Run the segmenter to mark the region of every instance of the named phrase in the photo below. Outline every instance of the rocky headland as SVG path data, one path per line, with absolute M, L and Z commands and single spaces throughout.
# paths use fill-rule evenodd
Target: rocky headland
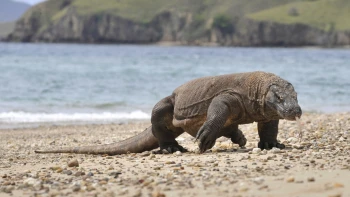
M 181 45 L 248 46 L 323 46 L 327 47 L 338 46 L 350 46 L 350 26 L 347 30 L 347 21 L 342 27 L 334 22 L 316 23 L 303 23 L 301 18 L 292 23 L 261 19 L 255 15 L 267 10 L 280 6 L 285 6 L 286 3 L 266 4 L 271 6 L 254 5 L 248 6 L 256 6 L 253 11 L 236 2 L 229 4 L 225 1 L 221 2 L 223 5 L 227 4 L 227 9 L 219 9 L 220 2 L 212 1 L 213 5 L 197 2 L 196 6 L 192 6 L 187 9 L 182 8 L 182 1 L 176 4 L 164 3 L 149 3 L 151 8 L 143 8 L 144 10 L 131 3 L 116 3 L 114 8 L 107 7 L 92 9 L 93 3 L 81 5 L 80 0 L 71 0 L 57 1 L 51 0 L 31 8 L 17 23 L 14 31 L 7 37 L 7 41 L 30 42 L 64 42 L 87 43 L 136 43 L 141 44 L 148 43 L 169 43 Z M 296 16 L 286 12 L 282 16 L 297 17 L 303 14 Z M 142 11 L 146 12 L 135 16 L 127 12 L 137 13 Z M 289 0 L 292 8 L 294 0 Z

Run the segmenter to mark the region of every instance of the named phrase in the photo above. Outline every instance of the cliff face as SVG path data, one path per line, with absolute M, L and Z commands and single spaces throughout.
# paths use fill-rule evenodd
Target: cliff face
M 204 20 L 202 21 L 194 20 L 191 13 L 183 13 L 175 11 L 164 11 L 154 17 L 150 22 L 144 23 L 138 22 L 108 13 L 102 13 L 85 16 L 79 15 L 77 11 L 73 7 L 69 7 L 63 16 L 49 23 L 42 19 L 39 12 L 34 12 L 18 21 L 15 30 L 8 38 L 9 41 L 36 42 L 69 42 L 92 43 L 142 43 L 171 42 L 187 45 L 204 45 L 247 46 L 335 46 L 350 45 L 350 31 L 344 31 L 340 32 L 332 31 L 327 32 L 302 24 L 281 24 L 272 22 L 256 21 L 242 17 L 229 22 L 229 28 L 222 28 L 213 25 L 213 20 Z
M 53 23 L 46 25 L 36 17 L 32 15 L 32 16 L 22 19 L 17 22 L 15 30 L 8 38 L 8 40 L 26 42 L 71 42 L 94 43 L 152 43 L 162 41 L 167 41 L 174 42 L 183 40 L 183 32 L 189 24 L 190 21 L 186 15 L 175 14 L 170 12 L 164 12 L 158 15 L 149 23 L 141 23 L 137 22 L 107 13 L 88 16 L 80 16 L 73 8 L 69 8 L 64 16 Z
M 157 41 L 161 35 L 152 27 L 146 24 L 135 23 L 130 20 L 108 14 L 95 15 L 84 17 L 77 14 L 74 9 L 68 9 L 66 15 L 64 16 L 54 23 L 50 25 L 46 29 L 39 32 L 33 37 L 32 41 L 59 42 L 69 42 L 104 43 L 108 42 L 127 43 L 148 43 Z
M 248 19 L 243 19 L 234 25 L 235 29 L 234 33 L 228 34 L 215 28 L 213 32 L 214 41 L 218 42 L 220 45 L 235 46 L 328 46 L 326 47 L 335 46 L 344 46 L 350 44 L 350 31 L 334 32 L 327 32 L 302 24 L 291 24 L 291 25 L 260 21 L 260 22 Z

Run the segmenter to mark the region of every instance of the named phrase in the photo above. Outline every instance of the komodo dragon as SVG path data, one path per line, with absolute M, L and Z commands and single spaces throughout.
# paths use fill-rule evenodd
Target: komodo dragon
M 217 138 L 222 136 L 230 138 L 232 142 L 244 146 L 246 143 L 246 139 L 238 127 L 239 124 L 245 124 L 254 122 L 258 122 L 258 131 L 260 139 L 258 147 L 262 149 L 269 149 L 273 147 L 284 148 L 285 146 L 277 142 L 278 127 L 279 119 L 295 120 L 301 116 L 302 112 L 297 100 L 297 94 L 291 84 L 285 80 L 273 74 L 264 72 L 255 72 L 232 74 L 199 78 L 188 82 L 175 89 L 171 95 L 160 100 L 154 107 L 152 112 L 151 121 L 152 125 L 144 131 L 135 136 L 120 142 L 105 145 L 68 148 L 62 148 L 51 150 L 37 150 L 36 153 L 66 153 L 89 154 L 105 154 L 112 155 L 129 153 L 137 153 L 150 150 L 160 147 L 161 152 L 165 150 L 170 153 L 178 151 L 185 152 L 187 150 L 178 144 L 175 138 L 186 132 L 199 140 L 199 149 L 201 153 L 213 147 Z

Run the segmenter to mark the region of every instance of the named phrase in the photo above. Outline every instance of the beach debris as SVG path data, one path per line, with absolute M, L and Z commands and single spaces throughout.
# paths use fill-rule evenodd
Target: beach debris
M 77 159 L 72 159 L 74 160 L 70 160 L 68 163 L 68 167 L 79 167 L 79 163 Z
M 263 177 L 257 177 L 253 179 L 253 182 L 259 185 L 263 183 L 265 180 Z
M 315 178 L 313 177 L 308 177 L 307 180 L 309 182 L 314 182 L 315 180 Z
M 257 154 L 261 153 L 262 150 L 259 148 L 253 148 L 252 153 L 253 154 Z
M 292 176 L 286 178 L 286 182 L 290 183 L 295 181 L 295 178 Z
M 270 152 L 275 154 L 283 152 L 281 150 L 281 149 L 274 147 L 270 150 Z

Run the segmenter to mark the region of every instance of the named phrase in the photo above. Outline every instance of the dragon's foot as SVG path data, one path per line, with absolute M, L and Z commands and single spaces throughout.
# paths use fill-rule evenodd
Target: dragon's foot
M 241 130 L 237 130 L 235 133 L 235 135 L 231 137 L 231 141 L 236 144 L 237 144 L 241 147 L 245 146 L 247 141 L 247 140 Z
M 235 138 L 231 138 L 231 141 L 236 144 L 237 144 L 241 147 L 244 147 L 246 145 L 247 139 L 246 140 L 245 136 L 241 136 L 243 137 Z
M 264 149 L 272 149 L 274 147 L 281 149 L 284 149 L 285 147 L 285 145 L 277 142 L 261 142 L 261 140 L 258 144 L 258 147 L 263 150 Z
M 177 144 L 173 143 L 172 144 L 168 144 L 162 145 L 160 146 L 160 150 L 153 152 L 156 154 L 169 154 L 174 153 L 178 151 L 183 152 L 187 152 L 189 151 L 180 145 L 176 143 Z

